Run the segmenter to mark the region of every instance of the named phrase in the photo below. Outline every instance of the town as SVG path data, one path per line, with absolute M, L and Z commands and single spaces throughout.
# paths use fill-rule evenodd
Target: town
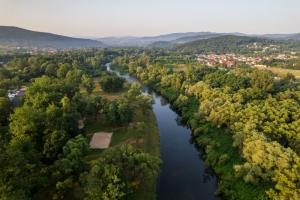
M 237 63 L 244 63 L 250 65 L 250 66 L 261 65 L 263 60 L 267 60 L 276 59 L 285 61 L 286 60 L 293 59 L 297 59 L 298 57 L 296 52 L 290 52 L 290 55 L 282 54 L 273 55 L 267 56 L 259 56 L 261 55 L 253 56 L 249 56 L 232 53 L 230 54 L 220 54 L 222 55 L 211 54 L 205 55 L 207 54 L 196 54 L 196 60 L 201 63 L 210 66 L 214 66 L 218 64 L 220 64 L 225 67 L 230 68 L 235 68 Z M 266 67 L 268 66 L 263 65 Z

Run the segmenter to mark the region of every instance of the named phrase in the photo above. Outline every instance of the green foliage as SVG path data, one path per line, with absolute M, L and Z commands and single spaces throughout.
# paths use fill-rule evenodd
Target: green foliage
M 132 101 L 135 100 L 135 99 L 137 96 L 142 94 L 143 90 L 142 86 L 138 83 L 134 82 L 136 83 L 132 83 L 130 87 L 130 88 L 125 95 L 126 97 L 127 98 Z
M 11 111 L 11 104 L 10 100 L 6 97 L 0 97 L 0 114 L 1 112 L 0 119 L 0 125 L 5 126 L 3 125 L 7 125 L 8 120 L 7 120 Z
M 132 134 L 133 134 L 136 139 L 137 144 L 138 143 L 138 139 L 142 137 L 140 136 L 146 132 L 147 125 L 146 127 L 146 124 L 143 122 L 137 122 L 135 123 L 130 123 L 128 127 L 128 131 Z
M 86 88 L 86 92 L 90 98 L 90 95 L 93 91 L 95 88 L 95 84 L 93 78 L 86 75 L 83 75 L 82 78 L 82 82 L 83 88 L 84 86 Z
M 230 159 L 230 157 L 226 154 L 224 154 L 220 156 L 219 159 L 219 163 L 217 164 L 222 165 L 223 165 L 227 163 Z
M 273 75 L 272 71 L 266 70 L 262 71 L 254 70 L 250 77 L 250 84 L 252 88 L 258 88 L 263 90 L 264 91 L 269 92 L 273 92 L 274 90 L 274 73 Z
M 137 149 L 130 145 L 124 145 L 120 146 L 112 147 L 104 151 L 100 159 L 92 165 L 91 171 L 82 175 L 81 180 L 84 185 L 84 191 L 89 195 L 86 199 L 123 199 L 121 198 L 130 195 L 130 189 L 133 191 L 142 184 L 148 184 L 150 180 L 157 176 L 159 169 L 159 165 L 162 161 L 158 158 L 142 152 L 141 149 Z
M 208 74 L 203 78 L 204 82 L 214 88 L 217 87 L 223 87 L 227 86 L 231 88 L 232 90 L 236 91 L 240 89 L 244 89 L 244 88 L 248 87 L 249 83 L 249 77 L 237 76 L 231 74 L 225 73 L 221 71 L 216 71 L 216 72 Z
M 137 96 L 136 97 L 136 102 L 137 104 L 141 109 L 143 113 L 144 114 L 145 114 L 147 110 L 151 110 L 152 109 L 152 105 L 156 102 L 155 101 L 152 95 L 145 95 L 141 94 Z
M 47 178 L 42 174 L 38 172 L 42 168 L 42 163 L 40 162 L 35 149 L 33 143 L 24 140 L 12 139 L 9 144 L 5 144 L 1 139 L 0 156 L 0 171 L 1 169 L 0 178 L 0 199 L 9 200 L 25 199 L 28 200 L 32 198 L 32 194 L 36 187 L 47 186 L 48 182 Z
M 84 172 L 85 168 L 85 163 L 84 158 L 89 150 L 89 145 L 87 139 L 81 135 L 77 135 L 74 139 L 70 139 L 63 148 L 63 152 L 58 155 L 58 160 L 55 161 L 52 166 L 48 167 L 53 179 L 56 183 L 56 187 L 57 191 L 54 195 L 55 198 L 62 198 L 65 193 L 67 189 L 72 187 L 74 182 L 78 180 L 80 173 Z
M 121 99 L 111 101 L 107 101 L 104 106 L 103 111 L 104 116 L 105 114 L 105 120 L 108 124 L 116 126 L 121 126 L 126 124 L 132 122 L 134 114 L 134 107 L 132 107 L 130 103 L 125 99 L 121 98 Z
M 128 189 L 129 185 L 122 180 L 122 176 L 121 171 L 122 171 L 118 165 L 110 165 L 100 162 L 96 162 L 92 164 L 90 172 L 88 174 L 87 172 L 81 175 L 81 182 L 84 187 L 84 192 L 89 196 L 85 198 L 86 200 L 103 199 L 110 199 L 114 200 L 121 199 L 128 194 Z
M 270 181 L 278 181 L 279 179 L 271 179 L 272 174 L 275 175 L 274 171 L 277 165 L 283 167 L 280 163 L 287 163 L 285 161 L 274 163 L 271 158 L 279 157 L 279 151 L 283 155 L 282 150 L 277 149 L 276 145 L 290 147 L 294 150 L 298 150 L 298 140 L 295 136 L 298 119 L 298 104 L 294 101 L 299 101 L 299 96 L 297 92 L 277 93 L 290 87 L 290 91 L 299 89 L 292 76 L 288 76 L 280 81 L 274 80 L 274 74 L 267 71 L 261 71 L 247 67 L 236 69 L 228 72 L 210 71 L 203 68 L 197 72 L 196 67 L 190 67 L 187 73 L 168 72 L 163 76 L 154 75 L 165 66 L 156 67 L 155 63 L 144 67 L 137 66 L 134 68 L 136 76 L 145 83 L 150 85 L 174 102 L 173 107 L 178 109 L 188 121 L 191 128 L 199 139 L 197 139 L 199 145 L 205 148 L 206 155 L 204 156 L 206 163 L 212 165 L 221 177 L 222 181 L 217 194 L 223 194 L 230 198 L 243 199 L 254 199 L 249 196 L 255 196 L 259 199 L 266 199 L 267 196 L 265 192 L 276 185 Z M 254 131 L 262 132 L 270 138 L 280 143 L 274 143 L 266 150 L 271 157 L 265 160 L 250 150 L 259 149 L 257 146 L 247 147 L 252 145 L 247 139 Z M 240 157 L 240 153 L 246 151 L 252 156 L 262 161 L 261 165 L 253 161 L 249 163 Z M 248 184 L 246 183 L 252 183 L 259 186 L 259 188 Z M 274 191 L 279 194 L 285 189 Z M 277 101 L 271 96 L 276 94 Z M 201 123 L 207 123 L 211 124 L 203 126 Z M 269 144 L 270 139 L 266 140 Z M 271 146 L 275 144 L 276 148 Z M 155 68 L 156 72 L 152 72 Z
M 100 78 L 99 83 L 102 89 L 107 92 L 110 92 L 118 90 L 122 88 L 124 83 L 125 83 L 126 79 L 123 78 L 116 75 L 105 75 Z

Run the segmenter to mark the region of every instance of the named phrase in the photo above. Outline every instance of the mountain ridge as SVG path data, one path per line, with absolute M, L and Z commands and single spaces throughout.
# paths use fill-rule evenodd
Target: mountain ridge
M 24 46 L 33 47 L 50 47 L 55 48 L 76 47 L 102 47 L 106 45 L 104 43 L 96 40 L 76 38 L 65 36 L 50 33 L 34 31 L 12 26 L 0 26 L 0 45 L 7 46 L 13 46 L 26 47 Z

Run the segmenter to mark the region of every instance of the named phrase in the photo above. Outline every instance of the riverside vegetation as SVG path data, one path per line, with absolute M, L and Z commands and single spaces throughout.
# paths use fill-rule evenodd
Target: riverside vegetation
M 229 71 L 201 65 L 183 57 L 176 59 L 168 60 L 168 56 L 161 56 L 162 63 L 157 58 L 155 50 L 140 55 L 134 54 L 126 54 L 122 57 L 116 57 L 111 66 L 137 77 L 143 82 L 161 93 L 173 102 L 172 106 L 181 112 L 183 120 L 187 121 L 193 131 L 198 144 L 206 150 L 205 162 L 213 167 L 220 179 L 217 194 L 229 199 L 300 199 L 300 160 L 298 156 L 300 152 L 299 125 L 300 120 L 299 115 L 300 108 L 299 104 L 300 96 L 299 85 L 293 74 L 287 74 L 279 80 L 274 79 L 276 75 L 271 71 L 265 70 L 261 71 L 255 68 L 245 65 Z M 177 65 L 183 70 L 175 70 Z M 168 64 L 161 64 L 167 60 Z
M 0 162 L 1 173 L 0 178 L 0 199 L 127 199 L 155 199 L 156 182 L 160 163 L 158 145 L 158 131 L 155 117 L 151 109 L 153 102 L 152 96 L 143 97 L 141 85 L 137 84 L 130 84 L 113 73 L 107 72 L 104 63 L 118 55 L 120 51 L 89 49 L 51 55 L 41 55 L 26 57 L 15 57 L 8 62 L 5 68 L 0 69 L 1 85 L 0 109 L 1 113 Z M 107 131 L 114 132 L 110 148 L 106 150 L 90 150 L 88 140 L 92 132 Z M 9 89 L 20 88 L 22 81 L 30 80 L 31 84 L 26 90 L 26 96 L 19 100 L 20 107 L 12 108 L 5 92 Z M 78 120 L 85 120 L 85 127 L 81 130 L 78 125 Z M 113 87 L 106 88 L 107 82 Z M 95 90 L 104 96 L 92 92 Z

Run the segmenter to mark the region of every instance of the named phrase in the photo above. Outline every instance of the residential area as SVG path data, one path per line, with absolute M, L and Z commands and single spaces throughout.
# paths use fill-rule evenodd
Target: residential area
M 261 61 L 264 60 L 278 59 L 283 61 L 291 59 L 298 59 L 297 53 L 295 52 L 291 52 L 291 55 L 282 54 L 266 56 L 259 56 L 259 55 L 251 57 L 252 56 L 248 56 L 237 54 L 231 53 L 233 54 L 220 54 L 222 55 L 211 54 L 205 55 L 207 54 L 196 54 L 196 60 L 201 63 L 209 66 L 213 66 L 217 64 L 222 64 L 224 67 L 224 65 L 228 68 L 233 68 L 236 66 L 237 62 L 241 62 L 252 66 L 257 65 L 261 65 Z

